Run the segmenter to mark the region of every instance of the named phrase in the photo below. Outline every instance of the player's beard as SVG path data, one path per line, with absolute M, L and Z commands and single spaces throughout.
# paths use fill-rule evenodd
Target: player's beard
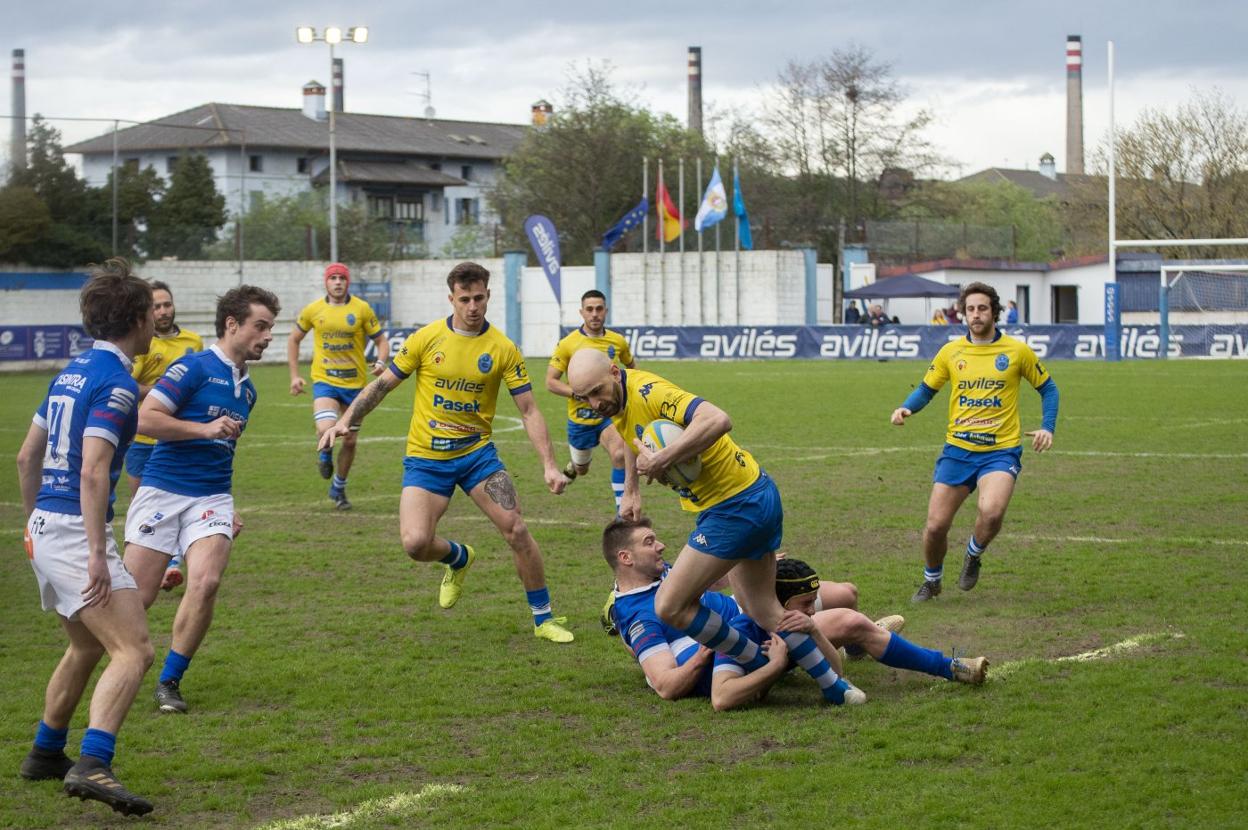
M 155 334 L 158 336 L 167 336 L 171 334 L 175 331 L 175 315 L 171 315 L 166 324 L 162 325 L 161 321 L 157 320 L 155 324 Z

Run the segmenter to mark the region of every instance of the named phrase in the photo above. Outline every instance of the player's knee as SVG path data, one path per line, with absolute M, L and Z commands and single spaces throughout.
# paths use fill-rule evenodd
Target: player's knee
M 72 660 L 78 663 L 94 665 L 105 655 L 105 649 L 99 642 L 94 643 L 71 643 L 68 650 L 69 655 Z
M 430 550 L 433 537 L 429 533 L 405 531 L 401 533 L 401 540 L 405 553 L 415 561 L 428 561 L 432 558 L 431 554 L 435 552 Z
M 990 509 L 980 511 L 980 520 L 988 529 L 993 536 L 1000 531 L 1004 521 L 1005 513 L 1003 509 Z
M 358 432 L 350 431 L 342 438 L 342 449 L 355 449 L 358 439 Z
M 208 600 L 213 600 L 218 592 L 221 582 L 222 574 L 214 572 L 195 574 L 188 582 L 187 592 Z
M 697 605 L 682 603 L 660 593 L 655 600 L 655 610 L 661 620 L 668 625 L 684 631 L 691 624 L 696 614 Z
M 940 539 L 946 538 L 952 525 L 952 518 L 936 517 L 929 516 L 924 529 L 924 534 L 926 538 Z
M 518 513 L 513 513 L 510 519 L 500 530 L 507 543 L 514 551 L 523 553 L 536 548 L 536 544 L 523 519 Z
M 110 661 L 127 666 L 130 670 L 144 675 L 154 662 L 154 648 L 149 638 L 145 634 L 120 644 L 110 656 Z

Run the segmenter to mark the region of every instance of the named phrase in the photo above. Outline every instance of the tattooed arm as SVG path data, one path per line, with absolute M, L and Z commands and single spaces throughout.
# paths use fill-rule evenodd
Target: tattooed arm
M 561 494 L 569 482 L 557 466 L 552 446 L 544 419 L 535 401 L 531 391 L 526 391 L 512 397 L 520 412 L 523 426 L 543 465 L 546 484 L 553 494 Z
M 322 435 L 318 446 L 322 451 L 331 448 L 338 437 L 346 436 L 353 429 L 358 429 L 367 414 L 377 407 L 388 393 L 398 386 L 403 381 L 388 368 L 382 374 L 365 387 L 333 426 Z

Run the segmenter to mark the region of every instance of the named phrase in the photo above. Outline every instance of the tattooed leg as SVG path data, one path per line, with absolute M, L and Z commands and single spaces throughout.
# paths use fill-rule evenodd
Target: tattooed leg
M 492 474 L 483 482 L 485 493 L 497 504 L 505 510 L 509 511 L 516 510 L 518 501 L 514 486 L 507 472 L 501 470 Z
M 496 526 L 513 551 L 513 559 L 520 579 L 527 590 L 539 589 L 545 585 L 544 568 L 540 550 L 522 518 L 517 495 L 511 477 L 504 471 L 498 471 L 472 489 L 470 495 L 479 508 Z

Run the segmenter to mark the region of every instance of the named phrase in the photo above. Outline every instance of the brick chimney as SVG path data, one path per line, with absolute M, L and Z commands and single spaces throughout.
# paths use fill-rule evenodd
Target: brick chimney
M 323 121 L 327 119 L 326 104 L 326 91 L 324 86 L 313 79 L 303 86 L 303 115 L 311 120 Z
M 1084 160 L 1082 110 L 1082 44 L 1080 35 L 1069 35 L 1066 42 L 1067 101 L 1066 174 L 1082 175 L 1084 171 Z

